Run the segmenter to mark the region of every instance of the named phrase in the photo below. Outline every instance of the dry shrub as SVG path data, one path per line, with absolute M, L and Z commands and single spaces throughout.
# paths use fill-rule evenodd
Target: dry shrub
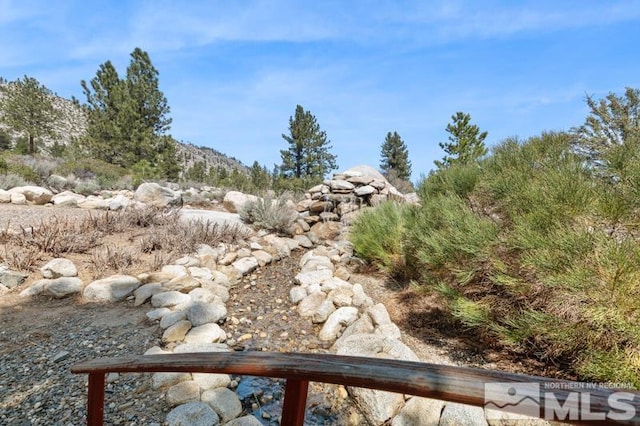
M 114 212 L 109 211 L 100 213 L 95 215 L 89 214 L 84 223 L 85 228 L 98 230 L 108 235 L 126 232 L 136 228 L 148 228 L 158 226 L 175 226 L 179 217 L 179 208 L 166 209 L 147 206 L 142 208 L 130 208 L 121 210 Z
M 141 252 L 150 253 L 158 251 L 163 251 L 171 253 L 175 255 L 182 255 L 194 252 L 200 244 L 205 244 L 214 246 L 222 242 L 229 243 L 248 237 L 246 231 L 241 225 L 233 225 L 227 224 L 221 225 L 215 222 L 199 221 L 181 222 L 177 222 L 172 226 L 165 226 L 156 228 L 151 232 L 139 239 L 138 246 Z
M 95 249 L 91 252 L 90 265 L 94 278 L 98 278 L 104 276 L 106 271 L 113 271 L 124 274 L 128 274 L 132 272 L 139 263 L 139 257 L 136 252 L 130 248 L 116 245 L 105 245 Z
M 12 243 L 22 246 L 33 246 L 38 248 L 41 252 L 48 253 L 56 257 L 66 253 L 84 253 L 99 244 L 100 232 L 94 229 L 90 229 L 86 228 L 74 221 L 53 216 L 49 221 L 41 221 L 40 226 L 34 227 L 22 228 L 22 235 L 13 235 Z
M 3 262 L 11 269 L 25 271 L 34 271 L 40 263 L 41 259 L 41 252 L 38 248 L 33 246 L 21 247 L 10 245 L 10 250 L 6 243 L 3 248 L 3 252 L 1 257 Z

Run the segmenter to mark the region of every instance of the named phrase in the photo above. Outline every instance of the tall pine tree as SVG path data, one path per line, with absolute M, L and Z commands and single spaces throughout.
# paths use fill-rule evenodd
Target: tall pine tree
M 11 129 L 26 136 L 28 143 L 28 153 L 32 156 L 36 151 L 37 139 L 43 136 L 56 137 L 54 125 L 59 118 L 59 112 L 53 107 L 53 93 L 34 78 L 25 75 L 24 78 L 0 86 L 2 93 L 0 97 L 0 120 Z
M 477 160 L 488 152 L 483 140 L 487 137 L 487 132 L 480 132 L 479 126 L 470 124 L 471 118 L 469 114 L 461 112 L 457 112 L 452 117 L 452 123 L 447 125 L 446 130 L 450 134 L 448 143 L 439 143 L 439 145 L 448 155 L 444 157 L 442 161 L 436 161 L 434 162 L 438 168 L 448 167 L 454 164 L 467 164 Z
M 328 172 L 337 168 L 335 156 L 328 151 L 332 148 L 325 132 L 322 131 L 314 116 L 309 111 L 305 111 L 302 106 L 297 105 L 294 116 L 289 118 L 289 135 L 283 134 L 282 136 L 289 145 L 288 149 L 280 151 L 282 160 L 280 171 L 284 176 L 312 180 L 322 179 Z
M 406 181 L 410 180 L 411 172 L 411 163 L 408 157 L 408 150 L 406 145 L 398 133 L 394 131 L 393 133 L 388 132 L 381 148 L 381 162 L 380 166 L 384 174 L 388 176 L 392 175 L 397 178 Z
M 95 77 L 88 84 L 84 81 L 80 82 L 87 100 L 85 107 L 88 117 L 88 135 L 86 143 L 88 154 L 107 162 L 125 167 L 130 167 L 143 160 L 149 162 L 154 168 L 162 168 L 161 174 L 169 176 L 175 175 L 175 167 L 172 163 L 176 163 L 175 152 L 175 141 L 165 136 L 170 127 L 171 120 L 168 116 L 170 109 L 166 98 L 159 88 L 159 74 L 146 53 L 137 47 L 131 54 L 131 61 L 126 73 L 126 79 L 121 79 L 112 63 L 108 61 L 101 65 Z

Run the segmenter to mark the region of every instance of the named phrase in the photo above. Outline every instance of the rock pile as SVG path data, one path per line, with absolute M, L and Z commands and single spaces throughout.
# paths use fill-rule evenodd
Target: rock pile
M 348 224 L 362 207 L 375 206 L 386 200 L 391 199 L 399 201 L 405 201 L 405 196 L 389 183 L 383 175 L 370 166 L 357 166 L 340 173 L 334 174 L 332 179 L 325 180 L 322 184 L 312 187 L 305 195 L 305 199 L 297 204 L 297 209 L 301 217 L 310 225 L 320 222 L 342 221 Z M 410 196 L 409 200 L 415 199 Z

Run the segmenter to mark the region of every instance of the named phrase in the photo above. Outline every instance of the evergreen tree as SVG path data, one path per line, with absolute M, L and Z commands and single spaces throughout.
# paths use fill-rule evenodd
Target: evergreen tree
M 253 189 L 258 190 L 266 190 L 269 186 L 270 182 L 270 178 L 269 173 L 266 167 L 262 167 L 257 161 L 254 161 L 249 171 L 250 178 Z
M 388 175 L 392 174 L 399 179 L 407 181 L 410 180 L 411 172 L 411 163 L 408 157 L 408 149 L 398 133 L 394 131 L 393 133 L 388 132 L 381 148 L 381 157 L 382 157 L 380 166 L 384 174 Z
M 91 155 L 107 162 L 125 167 L 129 167 L 143 160 L 151 162 L 153 167 L 163 164 L 165 172 L 170 169 L 172 175 L 175 167 L 169 163 L 177 163 L 175 156 L 175 147 L 163 137 L 170 127 L 171 120 L 168 116 L 170 110 L 166 98 L 159 89 L 158 72 L 152 64 L 148 54 L 137 47 L 131 54 L 131 62 L 127 69 L 126 78 L 121 79 L 112 63 L 108 61 L 101 65 L 96 75 L 88 85 L 85 81 L 80 82 L 87 100 L 86 108 L 88 116 L 88 139 L 86 145 Z M 165 149 L 170 151 L 160 153 Z
M 337 168 L 336 161 L 336 156 L 330 153 L 331 146 L 325 132 L 321 131 L 316 119 L 309 111 L 305 111 L 302 106 L 297 105 L 295 113 L 289 120 L 289 135 L 281 135 L 289 145 L 289 149 L 280 151 L 282 160 L 280 172 L 288 177 L 311 179 L 322 179 L 328 172 Z
M 487 132 L 480 132 L 479 126 L 470 124 L 470 115 L 462 112 L 457 112 L 452 117 L 453 122 L 447 125 L 446 130 L 450 134 L 448 143 L 439 143 L 439 146 L 449 155 L 444 157 L 442 161 L 436 161 L 434 162 L 438 168 L 448 167 L 454 164 L 467 164 L 475 161 L 486 154 L 488 150 L 484 144 L 484 141 L 487 136 Z
M 587 96 L 586 101 L 590 109 L 590 113 L 583 125 L 573 131 L 576 136 L 576 148 L 596 165 L 601 165 L 608 153 L 614 149 L 631 144 L 640 144 L 640 89 L 626 88 L 624 97 L 618 96 L 610 92 L 605 99 L 596 100 L 591 96 Z
M 28 141 L 28 154 L 35 155 L 37 138 L 44 136 L 55 137 L 56 133 L 54 126 L 59 117 L 58 111 L 54 108 L 52 100 L 54 96 L 52 92 L 34 78 L 26 76 L 22 79 L 0 86 L 2 93 L 0 100 L 0 119 L 11 129 L 24 135 Z

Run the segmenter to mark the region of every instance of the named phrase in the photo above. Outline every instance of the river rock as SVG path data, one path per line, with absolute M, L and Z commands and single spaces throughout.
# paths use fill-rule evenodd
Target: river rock
M 348 326 L 358 319 L 358 312 L 357 308 L 351 307 L 341 307 L 331 314 L 322 328 L 318 336 L 320 340 L 327 341 L 335 340 L 342 328 Z
M 440 400 L 413 396 L 405 404 L 397 415 L 392 419 L 391 426 L 438 426 L 440 421 L 441 413 L 446 402 Z
M 214 409 L 220 418 L 223 424 L 239 416 L 242 412 L 242 405 L 237 395 L 232 391 L 225 387 L 213 389 L 204 392 L 202 395 L 201 400 L 206 403 Z
M 46 281 L 49 281 L 44 285 L 43 294 L 51 296 L 55 298 L 63 298 L 81 292 L 84 286 L 82 280 L 76 277 L 62 277 Z
M 29 276 L 18 271 L 6 270 L 0 270 L 0 283 L 10 289 L 15 287 L 23 283 L 26 279 Z
M 485 418 L 484 408 L 462 404 L 447 402 L 442 412 L 439 424 L 439 426 L 456 426 L 462 424 L 472 426 L 489 426 Z
M 225 332 L 218 324 L 212 323 L 208 323 L 193 328 L 188 332 L 184 339 L 185 343 L 221 343 L 225 341 L 227 337 Z
M 78 275 L 77 269 L 73 262 L 67 259 L 61 258 L 56 258 L 51 260 L 44 265 L 40 269 L 41 275 L 45 278 L 53 279 L 61 277 L 74 277 Z
M 166 393 L 166 400 L 168 405 L 172 407 L 192 401 L 200 399 L 200 388 L 197 383 L 192 380 L 190 381 L 184 381 L 170 387 Z
M 106 278 L 94 281 L 89 284 L 84 288 L 83 295 L 86 300 L 93 302 L 114 302 L 122 300 L 132 294 L 134 290 L 138 288 L 141 284 L 139 280 L 135 277 L 126 275 L 114 275 Z
M 175 306 L 184 305 L 191 303 L 191 299 L 189 295 L 176 291 L 168 291 L 153 295 L 151 298 L 151 305 L 156 308 L 167 307 L 171 307 Z
M 238 191 L 230 191 L 225 194 L 223 201 L 223 205 L 228 212 L 235 213 L 239 213 L 247 202 L 251 201 L 255 202 L 259 199 L 254 195 L 245 194 Z
M 183 341 L 187 333 L 192 327 L 192 323 L 187 320 L 183 320 L 177 322 L 169 327 L 165 330 L 162 336 L 162 341 L 166 343 L 175 342 L 179 342 Z
M 137 288 L 133 293 L 135 297 L 134 306 L 139 306 L 143 304 L 154 295 L 166 291 L 161 284 L 157 283 L 151 283 L 149 284 L 145 284 Z
M 25 198 L 25 200 L 37 205 L 43 205 L 49 203 L 53 197 L 53 193 L 49 190 L 45 188 L 37 186 L 22 186 L 20 187 L 16 187 L 9 189 L 8 193 L 15 194 L 22 194 Z
M 220 421 L 219 417 L 213 409 L 208 405 L 202 402 L 190 402 L 178 406 L 168 413 L 167 418 L 166 417 L 167 426 L 210 426 L 219 425 Z
M 152 182 L 148 182 L 140 185 L 136 190 L 134 196 L 134 200 L 155 207 L 180 206 L 182 205 L 182 197 L 180 192 L 176 192 L 167 187 L 163 187 L 156 183 Z
M 251 256 L 249 257 L 245 257 L 238 260 L 232 263 L 232 266 L 239 271 L 242 276 L 246 275 L 252 272 L 257 269 L 259 265 L 258 261 L 255 257 Z
M 226 318 L 227 310 L 223 303 L 213 303 L 193 302 L 188 310 L 188 318 L 194 326 L 199 326 L 208 323 L 215 323 Z
M 55 206 L 66 207 L 77 207 L 79 201 L 84 200 L 85 196 L 68 191 L 65 191 L 60 193 L 53 196 L 51 200 Z
M 232 420 L 226 423 L 225 426 L 262 426 L 262 422 L 259 421 L 255 416 L 251 415 L 245 415 L 247 416 L 240 417 Z

